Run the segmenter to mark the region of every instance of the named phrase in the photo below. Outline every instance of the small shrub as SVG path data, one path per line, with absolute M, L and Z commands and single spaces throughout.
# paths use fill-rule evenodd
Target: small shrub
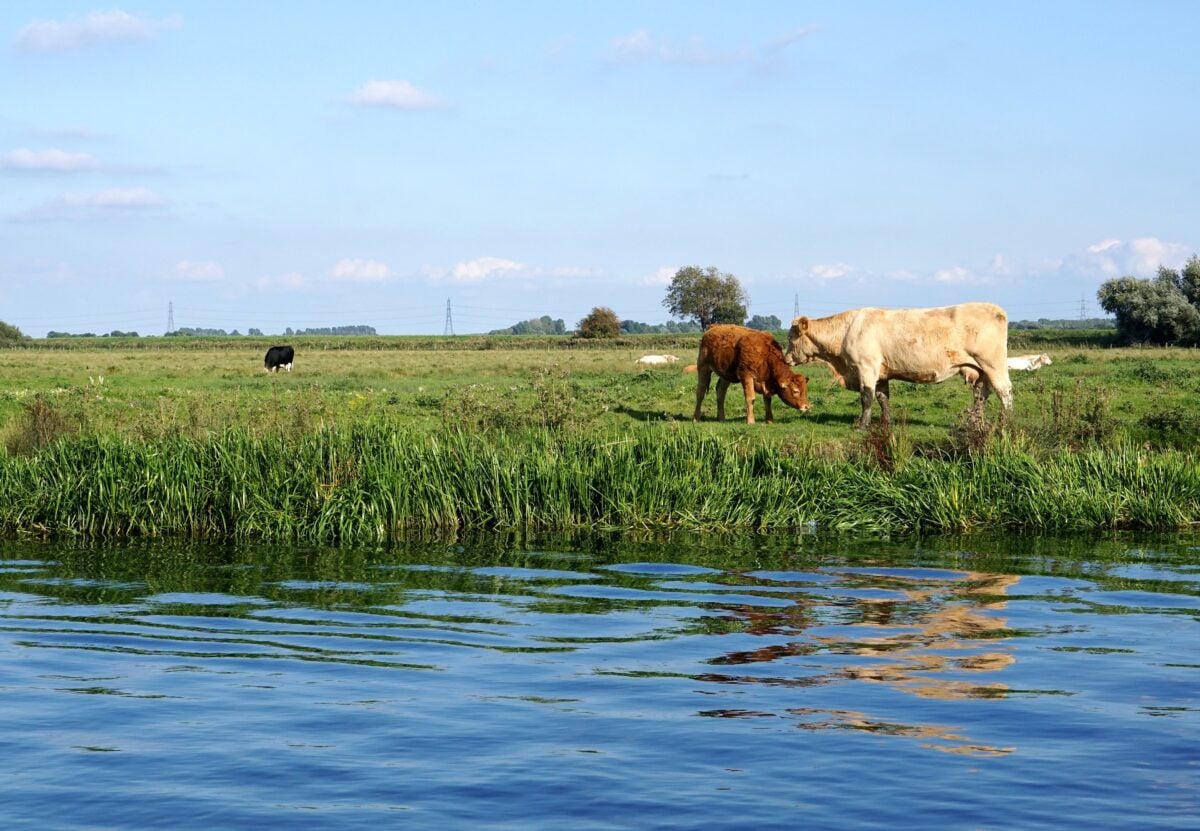
M 40 395 L 24 404 L 15 431 L 7 438 L 6 445 L 9 455 L 22 455 L 32 453 L 73 432 L 70 420 L 55 406 Z
M 440 402 L 440 414 L 443 425 L 450 429 L 477 431 L 518 428 L 527 424 L 527 414 L 519 412 L 508 398 L 491 385 L 471 384 L 447 391 Z
M 1200 431 L 1200 415 L 1191 410 L 1186 410 L 1180 405 L 1147 413 L 1139 421 L 1139 425 L 1147 429 L 1167 433 L 1194 433 Z
M 1110 411 L 1111 394 L 1106 388 L 1085 386 L 1082 381 L 1077 381 L 1073 388 L 1056 387 L 1050 393 L 1050 410 L 1043 419 L 1040 427 L 1034 431 L 1035 438 L 1045 446 L 1057 447 L 1061 446 L 1076 447 L 1086 444 L 1102 442 L 1112 437 L 1116 431 L 1117 423 Z
M 1138 359 L 1131 362 L 1127 370 L 1128 376 L 1135 380 L 1145 383 L 1158 384 L 1166 382 L 1172 379 L 1172 374 L 1166 370 L 1158 366 L 1148 359 Z
M 551 429 L 560 429 L 573 420 L 576 400 L 573 388 L 565 371 L 555 365 L 535 371 L 532 386 L 536 394 L 536 411 L 534 420 Z
M 987 419 L 982 409 L 968 409 L 962 413 L 951 428 L 949 449 L 952 456 L 958 457 L 974 455 L 986 448 L 998 429 L 998 424 Z

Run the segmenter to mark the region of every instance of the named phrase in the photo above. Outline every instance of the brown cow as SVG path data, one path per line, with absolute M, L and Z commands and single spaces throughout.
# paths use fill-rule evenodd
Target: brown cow
M 1001 307 L 987 303 L 966 303 L 941 308 L 887 310 L 878 308 L 858 308 L 815 320 L 800 316 L 794 320 L 789 333 L 788 360 L 794 364 L 819 360 L 829 364 L 842 386 L 859 392 L 862 410 L 856 426 L 865 429 L 869 424 L 874 399 L 880 402 L 882 424 L 889 426 L 889 379 L 935 384 L 960 373 L 972 383 L 975 400 L 971 411 L 980 412 L 990 391 L 996 390 L 1006 411 L 1012 410 L 1012 389 L 1007 366 L 1007 316 Z
M 765 422 L 773 422 L 771 397 L 778 394 L 785 404 L 804 412 L 809 409 L 806 391 L 808 379 L 790 368 L 784 358 L 783 350 L 770 333 L 730 324 L 716 324 L 703 333 L 697 361 L 697 380 L 696 403 L 693 420 L 700 421 L 702 404 L 707 392 L 712 372 L 719 376 L 717 387 L 717 418 L 723 422 L 725 394 L 731 382 L 740 382 L 744 390 L 748 424 L 754 424 L 753 404 L 756 392 L 761 393 L 765 401 Z

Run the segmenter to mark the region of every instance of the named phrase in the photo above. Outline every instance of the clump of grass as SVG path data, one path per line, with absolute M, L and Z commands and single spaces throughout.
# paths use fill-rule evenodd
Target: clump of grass
M 36 451 L 73 432 L 77 427 L 61 407 L 52 402 L 43 395 L 39 395 L 24 403 L 15 428 L 11 429 L 5 443 L 8 453 L 12 455 L 25 455 Z
M 1072 449 L 1103 442 L 1113 438 L 1119 426 L 1110 409 L 1111 394 L 1106 388 L 1087 384 L 1078 380 L 1073 387 L 1057 386 L 1050 390 L 1048 409 L 1043 412 L 1038 424 L 1029 431 L 1042 446 Z
M 974 456 L 990 445 L 999 430 L 999 423 L 989 420 L 981 409 L 968 409 L 960 415 L 951 429 L 948 447 L 950 455 L 954 457 Z

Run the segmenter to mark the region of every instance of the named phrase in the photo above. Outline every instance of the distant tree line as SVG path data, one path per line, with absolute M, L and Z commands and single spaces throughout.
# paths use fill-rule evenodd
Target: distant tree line
M 230 332 L 223 329 L 196 327 L 182 327 L 164 334 L 168 337 L 218 337 L 241 336 L 241 333 L 236 329 Z M 252 333 L 258 330 L 248 330 L 248 332 Z
M 103 333 L 99 335 L 90 332 L 80 333 L 52 331 L 47 332 L 46 338 L 62 338 L 73 337 L 82 338 L 105 337 L 141 337 L 136 331 L 128 331 L 114 330 L 109 333 Z
M 1148 343 L 1190 346 L 1200 345 L 1200 257 L 1193 255 L 1180 271 L 1161 266 L 1156 277 L 1148 279 L 1126 276 L 1107 281 L 1099 288 L 1098 295 L 1101 306 L 1116 317 L 1116 324 L 1123 340 L 1132 343 Z
M 1010 322 L 1009 328 L 1020 330 L 1037 330 L 1041 329 L 1062 330 L 1103 329 L 1111 329 L 1116 328 L 1116 321 L 1110 318 L 1060 319 L 1049 319 L 1041 318 L 1035 321 L 1025 320 Z
M 701 331 L 700 324 L 690 321 L 670 321 L 660 324 L 649 324 L 631 320 L 620 320 L 620 331 L 625 334 L 678 334 L 697 333 Z
M 489 335 L 566 335 L 567 331 L 563 319 L 552 319 L 547 314 L 538 318 L 526 320 L 505 328 L 489 331 Z
M 324 327 L 297 329 L 287 327 L 283 334 L 287 336 L 314 335 L 334 335 L 341 336 L 378 335 L 374 327 L 363 325 Z M 229 331 L 217 328 L 189 327 L 181 327 L 165 334 L 169 337 L 181 336 L 190 337 L 236 337 L 243 335 L 236 329 Z M 245 336 L 261 337 L 265 336 L 263 331 L 254 327 L 249 327 Z
M 343 326 L 309 328 L 293 330 L 290 326 L 285 329 L 284 335 L 326 335 L 349 336 L 374 336 L 378 334 L 375 328 L 367 325 L 347 325 Z M 253 332 L 258 330 L 250 330 Z

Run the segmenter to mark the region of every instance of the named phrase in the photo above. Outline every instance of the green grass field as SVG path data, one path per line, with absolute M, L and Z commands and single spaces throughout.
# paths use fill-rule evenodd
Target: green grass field
M 266 375 L 260 363 L 268 341 L 247 339 L 36 342 L 0 354 L 0 531 L 10 534 L 112 536 L 168 534 L 324 542 L 384 540 L 415 531 L 479 528 L 787 529 L 813 526 L 845 531 L 1023 529 L 1188 528 L 1200 521 L 1200 415 L 1200 354 L 1196 350 L 1115 348 L 1076 333 L 1016 333 L 1011 353 L 1048 351 L 1055 363 L 1036 372 L 1014 372 L 1015 415 L 1003 423 L 993 399 L 983 425 L 965 419 L 971 392 L 957 377 L 939 385 L 893 384 L 893 432 L 855 432 L 859 396 L 836 386 L 823 366 L 806 366 L 812 411 L 805 415 L 775 402 L 776 423 L 746 425 L 740 388 L 730 388 L 726 423 L 715 422 L 715 391 L 704 404 L 705 422 L 691 423 L 696 377 L 681 371 L 694 357 L 698 336 L 634 337 L 597 345 L 560 338 L 299 338 L 294 372 Z M 639 354 L 670 350 L 682 360 L 669 368 L 638 369 Z
M 0 351 L 0 442 L 14 452 L 29 446 L 31 422 L 41 416 L 43 433 L 119 434 L 145 438 L 178 434 L 198 436 L 238 425 L 254 432 L 298 433 L 378 416 L 422 431 L 449 427 L 518 429 L 539 423 L 618 434 L 656 423 L 691 421 L 696 379 L 681 368 L 695 360 L 697 336 L 626 338 L 614 344 L 574 345 L 566 338 L 299 338 L 294 372 L 267 376 L 260 366 L 267 341 L 243 338 L 177 341 L 173 339 L 40 341 L 31 348 Z M 1014 372 L 1014 429 L 1038 437 L 1040 443 L 1071 445 L 1125 439 L 1154 446 L 1192 447 L 1200 433 L 1200 354 L 1196 350 L 1115 348 L 1089 345 L 1080 333 L 1015 333 L 1011 352 L 1047 351 L 1055 363 L 1036 372 Z M 826 368 L 816 365 L 798 368 L 808 377 L 812 410 L 804 415 L 775 401 L 776 424 L 746 426 L 740 390 L 730 389 L 726 423 L 705 422 L 698 428 L 708 434 L 831 448 L 861 440 L 850 428 L 859 406 L 856 394 L 835 386 Z M 938 385 L 893 384 L 894 431 L 900 440 L 919 446 L 945 441 L 970 401 L 970 391 L 956 378 Z M 638 369 L 633 362 L 641 353 L 670 350 L 682 360 L 671 367 Z M 716 418 L 715 388 L 704 404 L 706 419 Z M 987 405 L 993 418 L 1000 408 L 994 398 Z

